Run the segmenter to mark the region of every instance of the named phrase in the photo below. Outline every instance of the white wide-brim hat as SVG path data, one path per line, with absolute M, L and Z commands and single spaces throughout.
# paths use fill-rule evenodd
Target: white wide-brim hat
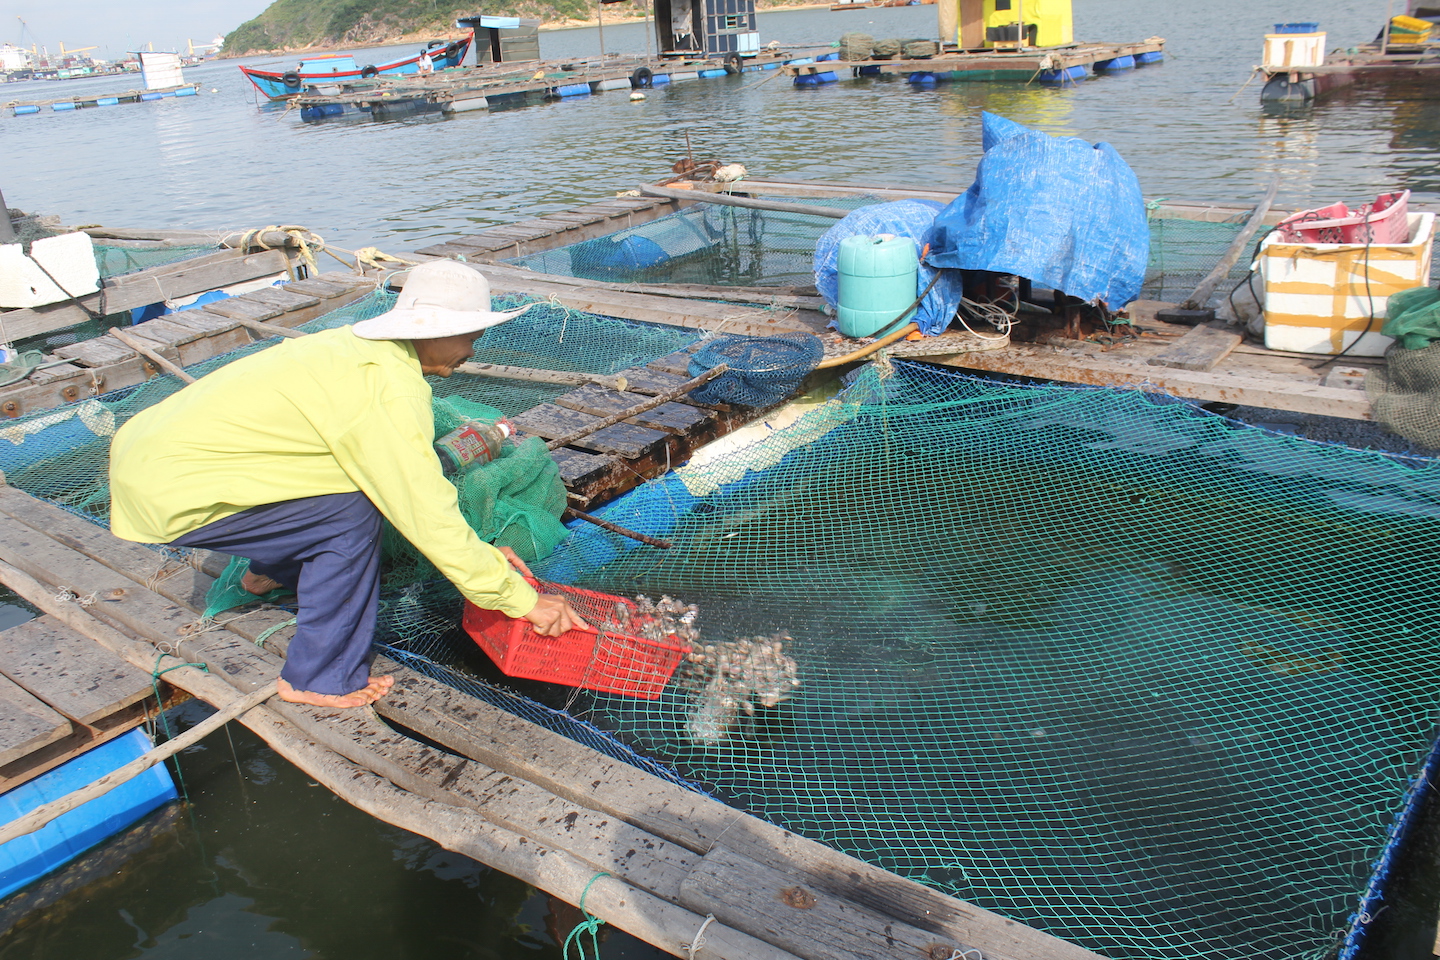
M 365 339 L 434 339 L 481 331 L 509 320 L 533 307 L 535 302 L 510 311 L 492 311 L 489 281 L 476 269 L 453 260 L 437 260 L 418 265 L 411 270 L 394 307 L 382 315 L 358 322 L 352 328 L 354 334 Z

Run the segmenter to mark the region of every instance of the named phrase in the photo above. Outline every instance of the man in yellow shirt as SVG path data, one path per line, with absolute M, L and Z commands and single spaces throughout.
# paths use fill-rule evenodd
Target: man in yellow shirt
M 393 310 L 353 325 L 290 340 L 225 366 L 129 420 L 115 435 L 111 448 L 112 532 L 127 540 L 211 549 L 251 559 L 245 587 L 259 594 L 280 584 L 298 591 L 297 626 L 278 685 L 285 700 L 334 707 L 360 706 L 384 697 L 394 679 L 369 676 L 371 648 L 378 607 L 381 516 L 388 520 L 476 605 L 529 620 L 540 635 L 555 636 L 584 623 L 560 598 L 540 595 L 525 581 L 526 566 L 508 549 L 481 542 L 459 512 L 456 488 L 444 476 L 433 447 L 432 393 L 424 375 L 447 377 L 471 356 L 478 334 L 526 310 L 493 312 L 486 278 L 472 268 L 448 259 L 414 267 Z

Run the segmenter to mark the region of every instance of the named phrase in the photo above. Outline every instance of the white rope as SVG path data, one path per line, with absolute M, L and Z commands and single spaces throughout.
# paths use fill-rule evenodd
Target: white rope
M 705 920 L 702 924 L 694 937 L 689 943 L 681 946 L 687 951 L 687 960 L 695 960 L 696 955 L 706 942 L 703 934 L 710 924 L 714 922 L 716 918 L 713 914 L 708 914 Z
M 981 340 L 990 341 L 1007 340 L 1016 318 L 1001 306 L 993 303 L 978 303 L 962 297 L 961 308 L 956 315 L 967 332 Z M 967 308 L 981 319 L 995 327 L 999 336 L 983 336 L 968 326 L 964 314 Z
M 69 587 L 61 587 L 53 598 L 57 603 L 73 602 L 84 608 L 88 608 L 96 603 L 98 599 L 97 594 L 93 593 L 83 597 Z
M 984 960 L 984 955 L 979 949 L 971 948 L 956 948 L 947 960 Z

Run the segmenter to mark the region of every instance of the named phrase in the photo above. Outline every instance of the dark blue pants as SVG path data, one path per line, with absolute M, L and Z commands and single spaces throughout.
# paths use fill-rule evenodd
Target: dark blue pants
M 296 590 L 298 601 L 297 626 L 281 676 L 296 689 L 325 694 L 347 694 L 367 686 L 378 606 L 382 516 L 364 494 L 357 492 L 319 496 L 256 506 L 204 526 L 173 541 L 176 546 L 210 549 L 250 559 L 250 571 L 269 577 Z

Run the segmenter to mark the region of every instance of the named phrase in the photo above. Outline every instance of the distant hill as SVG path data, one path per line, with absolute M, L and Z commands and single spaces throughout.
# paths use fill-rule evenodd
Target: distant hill
M 397 41 L 418 35 L 436 36 L 455 33 L 455 17 L 480 13 L 502 16 L 521 16 L 544 20 L 585 19 L 594 7 L 586 0 L 484 0 L 417 0 L 276 0 L 257 17 L 244 23 L 225 37 L 223 51 L 226 56 L 292 50 L 308 47 L 365 46 Z

